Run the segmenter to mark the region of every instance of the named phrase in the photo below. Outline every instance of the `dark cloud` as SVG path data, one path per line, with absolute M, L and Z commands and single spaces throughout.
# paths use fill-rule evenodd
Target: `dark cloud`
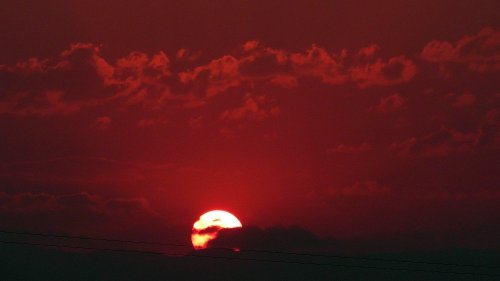
M 212 97 L 231 88 L 241 86 L 241 78 L 239 74 L 239 66 L 240 62 L 233 56 L 227 55 L 213 60 L 207 65 L 198 66 L 191 71 L 179 72 L 179 78 L 182 83 L 193 83 L 205 85 L 205 89 L 207 97 Z
M 255 99 L 247 95 L 243 105 L 233 109 L 229 109 L 223 112 L 220 117 L 222 120 L 235 121 L 243 119 L 253 119 L 260 120 L 265 119 L 269 117 L 276 116 L 280 114 L 280 110 L 278 106 L 269 105 L 269 101 L 266 100 L 265 96 L 260 96 Z
M 443 127 L 438 130 L 422 136 L 420 137 L 414 137 L 399 143 L 393 144 L 392 147 L 400 152 L 400 155 L 405 156 L 427 157 L 438 156 L 446 156 L 450 154 L 457 153 L 470 152 L 475 146 L 478 140 L 478 132 L 470 132 L 466 133 Z
M 4 162 L 0 164 L 0 176 L 3 181 L 3 190 L 11 192 L 15 191 L 14 186 L 18 186 L 18 191 L 23 190 L 37 189 L 40 185 L 45 187 L 52 192 L 63 193 L 67 192 L 67 189 L 75 190 L 88 190 L 91 188 L 98 193 L 101 189 L 96 186 L 106 186 L 109 192 L 110 186 L 126 186 L 135 185 L 142 186 L 153 183 L 165 181 L 165 177 L 171 173 L 179 172 L 182 168 L 176 164 L 170 163 L 159 163 L 127 161 L 104 158 L 80 157 L 63 157 L 51 159 L 32 161 L 20 161 Z
M 320 78 L 324 83 L 331 84 L 344 84 L 350 82 L 354 82 L 361 88 L 365 88 L 378 85 L 382 86 L 395 85 L 410 81 L 416 75 L 416 66 L 411 60 L 403 56 L 393 57 L 386 61 L 380 58 L 374 56 L 379 47 L 373 45 L 362 49 L 354 56 L 349 55 L 349 51 L 345 49 L 337 54 L 330 54 L 323 48 L 314 45 L 304 53 L 295 53 L 290 56 L 291 63 L 298 74 L 316 77 Z
M 384 245 L 378 245 L 387 250 L 393 247 L 398 248 L 397 244 L 406 245 L 406 249 L 423 247 L 428 248 L 445 248 L 457 243 L 471 247 L 496 247 L 492 233 L 498 233 L 500 229 L 493 226 L 494 218 L 487 213 L 498 209 L 498 203 L 500 199 L 500 193 L 495 188 L 475 188 L 468 191 L 461 191 L 445 188 L 429 190 L 407 189 L 402 186 L 388 186 L 375 181 L 359 181 L 347 186 L 326 188 L 320 191 L 310 193 L 306 198 L 315 204 L 321 204 L 326 207 L 330 206 L 328 215 L 321 216 L 325 223 L 335 224 L 337 245 L 338 249 L 363 249 L 354 245 L 344 248 L 348 244 L 347 239 L 353 241 L 357 239 L 359 243 L 367 242 L 365 251 L 375 245 L 367 246 L 378 239 L 385 240 Z M 483 237 L 484 241 L 478 241 L 473 238 L 481 235 L 475 231 L 484 228 L 490 229 Z M 456 238 L 455 229 L 463 234 Z
M 378 105 L 375 108 L 377 111 L 382 113 L 393 112 L 399 110 L 404 106 L 405 102 L 405 100 L 400 94 L 396 93 L 397 94 L 389 95 L 391 96 L 382 97 L 379 101 Z
M 130 215 L 141 213 L 149 213 L 153 214 L 153 211 L 149 205 L 148 201 L 143 198 L 133 198 L 129 199 L 119 198 L 115 198 L 107 201 L 106 203 L 106 207 L 114 211 L 121 212 L 125 212 Z
M 416 67 L 412 61 L 403 56 L 392 57 L 386 61 L 381 58 L 376 57 L 377 45 L 369 46 L 352 55 L 345 49 L 338 53 L 330 53 L 324 48 L 314 45 L 303 53 L 295 53 L 282 49 L 276 49 L 265 47 L 256 42 L 249 41 L 252 48 L 246 46 L 241 54 L 229 54 L 213 59 L 207 64 L 195 64 L 192 69 L 172 70 L 173 64 L 165 53 L 161 51 L 152 56 L 136 51 L 117 59 L 114 63 L 104 57 L 99 46 L 87 43 L 75 43 L 55 57 L 46 59 L 32 58 L 10 66 L 0 67 L 2 88 L 6 91 L 0 102 L 1 113 L 24 116 L 35 115 L 44 116 L 79 112 L 84 108 L 92 108 L 110 106 L 117 108 L 138 107 L 144 110 L 157 111 L 170 104 L 183 104 L 185 110 L 204 106 L 208 100 L 223 92 L 235 90 L 243 94 L 249 91 L 257 85 L 273 85 L 284 88 L 296 88 L 301 77 L 314 77 L 327 84 L 339 85 L 353 82 L 362 88 L 378 85 L 395 85 L 410 81 L 416 73 Z
M 423 49 L 421 53 L 422 58 L 430 62 L 446 64 L 462 64 L 467 66 L 470 70 L 478 72 L 493 71 L 500 70 L 500 32 L 492 28 L 486 27 L 474 35 L 467 35 L 455 42 L 434 40 L 427 44 Z
M 23 115 L 39 115 L 43 116 L 74 113 L 86 108 L 101 106 L 112 103 L 117 103 L 121 106 L 130 106 L 139 103 L 146 109 L 159 109 L 166 101 L 175 99 L 170 93 L 168 85 L 168 78 L 171 74 L 169 68 L 170 61 L 163 51 L 151 57 L 143 53 L 134 52 L 112 64 L 102 57 L 100 47 L 92 44 L 82 43 L 77 43 L 72 45 L 58 56 L 53 58 L 41 60 L 35 58 L 0 69 L 5 78 L 0 81 L 6 91 L 0 103 L 0 108 L 4 114 Z
M 472 106 L 475 104 L 476 100 L 476 96 L 472 94 L 468 93 L 469 94 L 463 94 L 457 97 L 453 103 L 452 102 L 452 106 L 458 108 L 463 107 L 467 107 Z
M 500 145 L 500 109 L 493 109 L 488 111 L 482 119 L 479 125 L 479 135 L 478 144 L 481 145 L 497 147 Z
M 400 56 L 391 58 L 386 62 L 379 59 L 373 63 L 362 66 L 356 66 L 351 71 L 352 79 L 358 82 L 358 85 L 362 88 L 379 85 L 380 86 L 396 85 L 410 81 L 415 75 L 417 71 L 414 63 L 409 59 L 403 56 Z
M 118 229 L 125 229 L 135 224 L 137 220 L 151 222 L 158 219 L 158 215 L 144 198 L 104 198 L 98 195 L 83 192 L 79 193 L 57 195 L 45 193 L 10 193 L 0 192 L 0 199 L 1 205 L 0 212 L 4 228 L 36 231 L 90 233 L 109 233 Z
M 329 188 L 326 190 L 327 196 L 334 197 L 363 197 L 368 196 L 366 197 L 378 196 L 386 194 L 391 190 L 384 186 L 382 186 L 376 182 L 372 181 L 364 181 L 362 182 L 356 182 L 352 185 L 341 188 Z
M 334 242 L 330 239 L 322 239 L 310 232 L 297 226 L 287 227 L 277 226 L 263 229 L 255 226 L 246 226 L 242 228 L 228 229 L 223 229 L 219 231 L 217 238 L 213 240 L 209 243 L 209 247 L 218 247 L 240 249 L 244 251 L 246 249 L 252 250 L 301 251 L 326 251 L 332 248 Z
M 328 153 L 361 153 L 369 151 L 371 147 L 368 143 L 364 142 L 364 143 L 357 145 L 352 145 L 340 144 L 333 148 L 329 149 L 328 148 Z
M 110 117 L 106 116 L 104 116 L 96 118 L 95 123 L 95 128 L 101 130 L 107 130 L 111 126 L 112 120 Z
M 9 67 L 5 67 L 0 71 L 5 78 L 0 81 L 4 92 L 0 102 L 0 108 L 2 113 L 18 115 L 41 115 L 68 114 L 76 112 L 87 106 L 99 103 L 105 98 L 106 92 L 103 87 L 103 83 L 112 71 L 112 67 L 99 55 L 99 47 L 89 44 L 78 43 L 72 45 L 55 58 L 41 60 L 33 58 Z

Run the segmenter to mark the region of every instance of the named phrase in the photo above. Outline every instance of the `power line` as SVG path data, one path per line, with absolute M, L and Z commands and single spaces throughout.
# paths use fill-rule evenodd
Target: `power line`
M 80 246 L 60 244 L 40 243 L 31 242 L 17 241 L 0 240 L 0 243 L 7 244 L 21 245 L 38 246 L 47 247 L 60 248 L 64 248 L 84 250 L 97 250 L 114 252 L 135 253 L 145 254 L 160 255 L 166 255 L 161 252 L 152 251 L 138 250 L 129 249 L 111 248 L 91 247 L 85 246 Z
M 415 264 L 434 265 L 446 266 L 465 267 L 477 268 L 498 269 L 500 268 L 500 266 L 495 266 L 475 264 L 448 263 L 438 262 L 421 261 L 401 259 L 391 259 L 370 257 L 350 256 L 343 255 L 323 254 L 301 253 L 285 251 L 280 251 L 256 249 L 240 249 L 241 252 L 248 252 L 270 254 L 275 254 L 312 257 L 346 259 L 371 261 L 386 262 L 409 263 Z M 176 243 L 155 242 L 151 241 L 127 240 L 97 237 L 83 236 L 77 236 L 58 234 L 41 233 L 0 230 L 0 233 L 19 235 L 59 238 L 85 240 L 111 242 L 148 245 L 168 246 L 181 247 L 192 247 L 192 245 Z M 223 247 L 211 247 L 211 249 L 233 251 L 233 248 Z
M 257 250 L 251 250 L 253 249 L 245 250 L 242 249 L 241 251 L 253 252 L 275 254 L 279 254 L 301 256 L 317 257 L 328 258 L 349 259 L 356 260 L 377 261 L 382 262 L 389 262 L 408 263 L 430 265 L 452 266 L 459 267 L 469 267 L 476 268 L 495 269 L 499 269 L 500 266 L 494 266 L 474 264 L 445 263 L 441 262 L 415 261 L 417 260 L 392 259 L 379 258 L 371 257 L 364 257 L 350 256 L 327 254 L 319 254 L 299 253 L 283 251 Z
M 450 271 L 419 269 L 405 268 L 371 266 L 325 263 L 306 262 L 285 260 L 279 259 L 263 259 L 240 257 L 227 257 L 223 256 L 201 255 L 188 254 L 186 255 L 167 255 L 161 252 L 113 248 L 88 247 L 84 246 L 78 246 L 59 244 L 24 242 L 16 241 L 0 240 L 0 243 L 7 244 L 37 246 L 47 247 L 64 248 L 86 250 L 96 250 L 117 252 L 134 253 L 146 254 L 163 255 L 173 257 L 186 257 L 203 258 L 214 259 L 235 260 L 244 261 L 265 262 L 287 264 L 322 266 L 324 266 L 367 269 L 381 270 L 414 272 L 431 273 L 479 276 L 500 277 L 500 274 L 484 273 L 472 272 Z
M 83 236 L 77 235 L 79 236 L 70 235 L 56 234 L 46 233 L 26 232 L 10 231 L 4 230 L 0 230 L 0 233 L 19 235 L 36 236 L 44 237 L 63 238 L 69 239 L 88 240 L 96 241 L 113 242 L 136 244 L 151 245 L 166 246 L 187 247 L 185 246 L 193 247 L 190 245 L 184 244 L 168 243 L 148 241 L 131 240 L 127 240 L 108 238 L 97 237 Z
M 369 266 L 361 265 L 336 264 L 330 263 L 301 262 L 297 261 L 275 260 L 265 259 L 249 258 L 233 257 L 213 256 L 201 255 L 203 256 L 193 255 L 187 255 L 191 257 L 210 258 L 221 259 L 236 260 L 249 261 L 264 262 L 281 263 L 290 264 L 309 265 L 324 266 L 343 267 L 350 268 L 373 269 L 378 270 L 401 271 L 413 272 L 432 273 L 448 274 L 463 275 L 486 276 L 493 277 L 500 277 L 500 274 L 481 273 L 471 272 L 449 271 L 419 269 L 406 268 L 390 267 Z

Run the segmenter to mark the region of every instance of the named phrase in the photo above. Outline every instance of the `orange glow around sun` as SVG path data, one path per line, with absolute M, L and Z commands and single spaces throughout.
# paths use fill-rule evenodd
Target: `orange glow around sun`
M 207 248 L 209 242 L 217 237 L 219 230 L 226 228 L 237 228 L 242 227 L 241 222 L 232 214 L 228 212 L 220 210 L 214 210 L 206 213 L 200 216 L 199 220 L 196 221 L 193 226 L 191 238 L 193 246 L 196 250 L 203 249 Z

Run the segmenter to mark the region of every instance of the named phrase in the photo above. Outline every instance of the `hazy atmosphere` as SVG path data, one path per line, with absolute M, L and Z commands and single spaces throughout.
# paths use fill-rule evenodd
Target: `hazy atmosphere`
M 480 280 L 500 279 L 500 226 L 497 215 L 500 209 L 500 1 L 405 1 L 387 0 L 277 1 L 125 0 L 4 1 L 0 12 L 0 230 L 0 270 L 0 280 Z M 227 210 L 212 217 L 199 217 L 210 210 Z

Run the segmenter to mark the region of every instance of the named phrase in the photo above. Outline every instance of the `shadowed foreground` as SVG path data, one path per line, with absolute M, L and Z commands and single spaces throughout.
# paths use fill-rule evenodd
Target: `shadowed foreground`
M 460 264 L 480 264 L 494 266 L 497 268 L 482 268 L 445 265 L 414 264 L 365 260 L 344 260 L 336 258 L 297 256 L 258 253 L 219 251 L 202 251 L 179 257 L 138 253 L 126 253 L 102 251 L 70 251 L 22 245 L 9 245 L 1 244 L 0 249 L 0 280 L 7 280 L 210 280 L 428 280 L 498 280 L 500 272 L 500 252 L 456 250 L 426 253 L 393 254 L 370 256 L 374 258 L 385 259 L 414 260 Z M 474 275 L 443 273 L 441 271 L 478 273 L 483 275 Z M 411 269 L 403 272 L 401 268 Z

